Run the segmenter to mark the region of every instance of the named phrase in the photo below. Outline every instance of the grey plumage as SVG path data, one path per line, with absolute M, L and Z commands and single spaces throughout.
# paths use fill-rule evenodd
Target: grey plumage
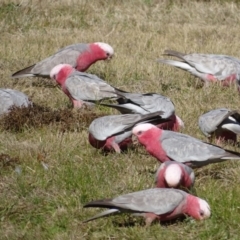
M 162 131 L 162 134 L 159 140 L 161 143 L 163 149 L 166 153 L 169 158 L 175 161 L 185 163 L 189 163 L 193 166 L 199 167 L 211 163 L 223 161 L 230 159 L 240 159 L 240 153 L 235 152 L 227 150 L 217 146 L 203 142 L 193 137 L 183 134 L 165 130 L 166 131 Z
M 8 112 L 10 107 L 14 106 L 21 107 L 26 107 L 32 105 L 31 101 L 29 101 L 28 96 L 27 96 L 23 93 L 17 90 L 0 88 L 0 103 L 1 101 L 0 108 L 0 115 Z
M 231 76 L 232 75 L 236 74 L 236 79 L 239 80 L 240 72 L 240 60 L 236 58 L 229 56 L 225 55 L 205 54 L 199 54 L 195 53 L 191 54 L 184 54 L 176 51 L 170 50 L 166 50 L 163 55 L 173 56 L 181 59 L 182 61 L 171 60 L 165 59 L 159 59 L 156 61 L 177 67 L 190 72 L 192 74 L 200 78 L 204 81 L 209 81 L 207 74 L 214 76 L 217 80 L 222 81 Z
M 233 132 L 237 134 L 240 134 L 240 115 L 237 111 L 233 111 L 229 109 L 223 108 L 218 108 L 220 109 L 215 109 L 208 112 L 207 112 L 199 117 L 198 125 L 205 136 L 210 137 L 216 130 L 221 129 L 226 129 Z
M 121 97 L 117 100 L 119 104 L 101 104 L 103 105 L 115 108 L 124 114 L 129 113 L 142 113 L 140 114 L 152 113 L 158 111 L 162 111 L 164 112 L 162 116 L 163 118 L 167 118 L 171 116 L 175 113 L 175 109 L 174 105 L 170 99 L 166 97 L 159 94 L 153 93 L 149 93 L 145 94 L 135 93 L 121 92 L 117 91 L 116 94 Z
M 143 122 L 151 120 L 156 120 L 160 122 L 164 122 L 168 121 L 166 119 L 162 119 L 159 115 L 163 114 L 160 110 L 159 112 L 152 113 L 144 115 L 138 114 L 113 115 L 104 116 L 93 120 L 89 127 L 89 132 L 93 135 L 95 139 L 102 141 L 107 139 L 108 137 L 121 134 L 121 138 L 125 139 L 127 137 L 131 136 L 131 130 L 133 126 L 140 122 Z
M 154 188 L 145 190 L 122 195 L 118 197 L 111 199 L 99 200 L 88 203 L 84 205 L 84 208 L 89 207 L 97 207 L 110 208 L 112 211 L 107 210 L 102 213 L 97 215 L 92 218 L 83 221 L 86 222 L 102 217 L 106 216 L 113 213 L 121 213 L 125 212 L 136 213 L 145 213 L 149 212 L 158 215 L 165 214 L 170 212 L 174 210 L 177 206 L 183 202 L 187 194 L 180 190 L 172 189 Z
M 60 49 L 54 54 L 51 56 L 33 65 L 18 71 L 12 75 L 13 78 L 30 77 L 38 76 L 45 77 L 49 78 L 50 72 L 52 68 L 59 64 L 65 63 L 70 65 L 75 68 L 77 65 L 77 59 L 80 54 L 86 51 L 90 51 L 89 44 L 81 43 L 77 44 L 73 44 Z
M 75 71 L 68 77 L 65 83 L 66 88 L 72 97 L 76 100 L 91 101 L 93 102 L 101 100 L 108 98 L 113 98 L 118 96 L 114 93 L 115 89 L 115 88 L 110 85 L 95 75 L 81 72 Z

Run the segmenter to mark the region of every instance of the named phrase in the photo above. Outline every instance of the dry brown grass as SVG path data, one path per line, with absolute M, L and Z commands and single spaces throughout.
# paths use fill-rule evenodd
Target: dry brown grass
M 157 92 L 170 97 L 175 104 L 177 113 L 185 123 L 183 132 L 205 140 L 198 128 L 197 123 L 198 116 L 204 112 L 217 107 L 239 108 L 239 96 L 235 88 L 221 88 L 216 85 L 205 88 L 197 88 L 196 79 L 185 72 L 155 62 L 161 55 L 165 49 L 172 49 L 184 52 L 194 52 L 224 54 L 240 57 L 239 38 L 240 9 L 238 3 L 221 1 L 172 1 L 144 0 L 122 1 L 110 0 L 76 1 L 72 0 L 52 1 L 47 0 L 37 1 L 13 1 L 3 0 L 0 4 L 0 28 L 1 32 L 0 59 L 0 87 L 6 87 L 20 90 L 29 95 L 38 107 L 21 111 L 16 109 L 1 121 L 0 150 L 0 164 L 5 166 L 10 158 L 14 167 L 2 168 L 0 188 L 0 211 L 1 237 L 7 239 L 158 239 L 239 239 L 239 199 L 240 195 L 239 180 L 240 163 L 231 161 L 206 167 L 197 171 L 196 187 L 198 195 L 210 203 L 212 210 L 212 218 L 203 222 L 194 222 L 188 219 L 161 226 L 157 223 L 148 229 L 142 228 L 142 222 L 132 217 L 122 216 L 103 219 L 84 225 L 81 221 L 94 214 L 96 210 L 83 210 L 81 206 L 89 200 L 113 196 L 153 186 L 153 173 L 159 164 L 140 147 L 134 149 L 121 155 L 111 154 L 106 156 L 89 146 L 87 138 L 87 127 L 91 119 L 101 114 L 112 114 L 114 110 L 102 108 L 87 114 L 70 110 L 68 99 L 50 80 L 38 79 L 9 79 L 12 73 L 48 56 L 60 48 L 72 43 L 101 41 L 106 42 L 113 46 L 116 52 L 115 57 L 110 63 L 98 62 L 87 71 L 96 74 L 115 86 L 127 91 L 150 92 Z M 227 148 L 238 151 L 238 147 L 229 146 Z M 15 171 L 16 165 L 21 169 L 20 173 Z

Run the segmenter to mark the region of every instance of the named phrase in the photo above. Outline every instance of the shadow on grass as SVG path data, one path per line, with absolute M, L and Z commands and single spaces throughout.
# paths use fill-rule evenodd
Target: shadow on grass
M 144 218 L 138 217 L 140 218 L 134 218 L 131 216 L 129 216 L 128 219 L 121 222 L 120 222 L 116 220 L 112 222 L 115 227 L 121 227 L 125 228 L 132 227 L 139 227 L 137 226 L 145 227 L 146 225 Z M 159 222 L 158 220 L 152 222 L 151 226 L 154 225 L 158 224 L 159 225 L 165 227 L 171 226 L 177 223 L 178 222 L 182 222 L 187 220 L 188 219 L 187 217 L 183 215 L 176 219 L 171 220 L 163 222 Z
M 57 126 L 62 132 L 69 131 L 80 131 L 89 126 L 94 119 L 98 117 L 103 116 L 103 114 L 97 114 L 89 109 L 74 110 L 70 109 L 60 109 L 54 110 L 50 108 L 33 104 L 33 106 L 27 107 L 15 107 L 15 106 L 10 109 L 10 112 L 2 116 L 0 120 L 0 129 L 15 132 L 21 132 L 28 128 L 40 128 L 46 125 Z

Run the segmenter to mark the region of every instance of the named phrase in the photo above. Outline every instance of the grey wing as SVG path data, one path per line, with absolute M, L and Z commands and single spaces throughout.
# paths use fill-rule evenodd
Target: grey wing
M 231 115 L 234 113 L 230 110 L 225 108 L 220 108 L 222 109 L 218 109 L 212 110 L 200 116 L 199 119 L 198 123 L 201 130 L 205 135 L 209 137 L 211 133 L 212 133 L 217 130 L 217 129 L 222 122 Z
M 154 189 L 149 189 L 141 191 L 119 196 L 119 197 L 113 199 L 111 203 L 118 207 L 118 208 L 125 209 L 136 212 L 151 212 L 156 214 L 159 215 L 168 213 L 174 210 L 177 206 L 183 202 L 187 194 L 182 191 L 177 190 L 173 189 L 153 188 Z
M 96 139 L 101 140 L 105 140 L 109 137 L 119 133 L 123 132 L 131 126 L 133 126 L 135 122 L 141 119 L 141 115 L 139 114 L 126 114 L 124 115 L 112 115 L 101 117 L 96 119 L 91 123 L 89 127 L 89 131 Z
M 174 114 L 175 110 L 174 106 L 170 99 L 166 97 L 159 94 L 154 94 L 156 93 L 150 94 L 130 94 L 128 92 L 127 98 L 129 96 L 131 101 L 139 106 L 140 106 L 145 110 L 151 113 L 158 111 L 162 111 L 164 112 L 162 116 L 163 118 L 167 118 Z
M 82 52 L 88 49 L 86 44 L 76 44 L 74 45 L 70 45 L 66 47 L 61 49 L 53 55 L 35 64 L 31 71 L 32 74 L 47 76 L 49 76 L 52 69 L 54 67 L 59 64 L 70 64 L 74 69 L 77 65 L 77 59 Z
M 223 56 L 218 56 L 203 54 L 191 54 L 189 55 L 185 55 L 184 57 L 185 61 L 195 68 L 197 71 L 213 75 L 219 79 L 219 80 L 223 80 L 230 75 L 233 74 L 237 73 L 237 67 L 238 63 L 235 61 L 231 59 L 227 58 Z
M 147 110 L 148 108 L 150 112 L 162 111 L 164 112 L 162 116 L 163 118 L 167 118 L 171 116 L 175 113 L 175 108 L 172 102 L 169 98 L 156 94 L 154 96 L 154 101 L 152 101 L 151 108 L 148 106 L 147 105 Z
M 198 162 L 203 162 L 209 160 L 220 159 L 226 157 L 227 154 L 225 150 L 219 147 L 209 144 L 203 142 L 197 139 L 187 135 L 179 133 L 177 133 L 169 131 L 163 131 L 161 138 L 160 137 L 161 144 L 164 150 L 169 158 L 175 161 L 182 162 L 182 163 L 194 161 Z
M 83 75 L 79 75 L 78 73 L 70 75 L 65 83 L 65 85 L 71 96 L 76 100 L 92 101 L 96 101 L 101 100 L 107 98 L 111 98 L 116 97 L 116 94 L 112 93 L 114 92 L 114 88 L 102 80 L 94 79 L 88 76 Z

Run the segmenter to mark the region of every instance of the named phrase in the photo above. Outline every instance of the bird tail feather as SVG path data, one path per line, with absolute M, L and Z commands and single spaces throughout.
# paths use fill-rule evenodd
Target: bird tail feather
M 185 56 L 185 54 L 177 51 L 171 50 L 165 50 L 163 54 L 163 55 L 172 56 L 185 60 L 184 59 L 183 57 Z
M 178 68 L 185 70 L 190 71 L 194 68 L 189 65 L 189 64 L 179 61 L 164 59 L 157 59 L 157 63 L 158 62 L 166 64 L 177 67 Z
M 35 64 L 33 65 L 18 71 L 14 73 L 13 73 L 11 77 L 14 78 L 30 77 L 36 76 L 35 75 L 31 73 L 32 68 L 36 65 Z
M 88 222 L 99 218 L 106 217 L 113 214 L 118 214 L 120 211 L 117 209 L 109 209 L 107 210 L 102 212 L 94 216 L 93 217 L 83 221 L 83 223 L 87 223 Z

